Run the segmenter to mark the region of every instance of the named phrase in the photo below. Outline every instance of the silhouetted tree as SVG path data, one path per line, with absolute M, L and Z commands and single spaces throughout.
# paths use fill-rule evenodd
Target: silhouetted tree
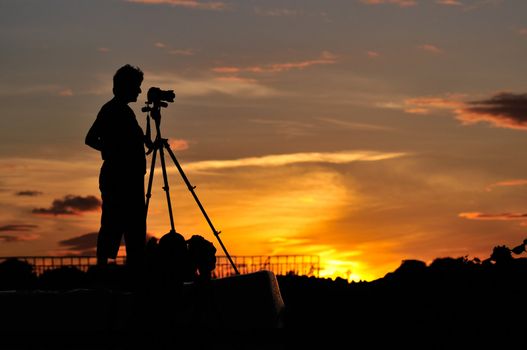
M 422 261 L 418 260 L 411 259 L 407 259 L 402 261 L 401 265 L 392 273 L 388 273 L 385 277 L 390 280 L 403 280 L 408 282 L 413 281 L 418 281 L 423 275 L 426 269 L 426 263 Z
M 493 248 L 493 251 L 490 257 L 490 260 L 495 262 L 497 264 L 506 264 L 511 262 L 515 259 L 512 256 L 511 251 L 507 246 L 501 245 L 502 246 L 497 246 Z

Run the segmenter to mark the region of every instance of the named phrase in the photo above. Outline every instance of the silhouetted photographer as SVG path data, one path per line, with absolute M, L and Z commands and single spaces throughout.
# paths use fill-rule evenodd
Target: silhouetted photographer
M 144 179 L 146 172 L 146 165 L 145 144 L 148 140 L 139 124 L 133 111 L 128 105 L 131 102 L 136 102 L 141 90 L 141 84 L 143 80 L 143 72 L 138 68 L 127 64 L 117 70 L 113 78 L 113 98 L 102 106 L 95 121 L 86 135 L 85 144 L 101 152 L 103 162 L 100 172 L 99 183 L 102 199 L 102 208 L 101 223 L 97 241 L 97 259 L 98 265 L 106 265 L 109 259 L 116 259 L 123 235 L 126 247 L 126 262 L 129 267 L 136 268 L 142 264 L 144 259 L 146 238 L 146 215 Z
M 161 108 L 167 107 L 169 102 L 174 102 L 175 94 L 173 90 L 162 90 L 153 86 L 148 90 L 146 105 L 142 111 L 147 113 L 146 135 L 138 124 L 135 114 L 128 104 L 137 101 L 143 79 L 143 71 L 128 64 L 118 69 L 113 78 L 113 98 L 102 106 L 96 119 L 86 136 L 85 144 L 101 152 L 103 163 L 100 172 L 99 183 L 102 199 L 102 207 L 101 224 L 97 241 L 97 262 L 99 266 L 106 266 L 109 259 L 116 259 L 123 235 L 126 248 L 126 264 L 135 272 L 140 268 L 149 268 L 145 265 L 146 245 L 146 222 L 157 155 L 160 159 L 171 227 L 170 233 L 176 235 L 168 182 L 164 152 L 166 150 L 174 163 L 234 269 L 237 275 L 239 272 L 219 237 L 220 232 L 216 230 L 196 194 L 194 189 L 169 146 L 168 139 L 161 137 Z M 202 279 L 209 279 L 216 259 L 206 262 L 202 259 L 195 267 Z M 144 178 L 146 173 L 146 155 L 152 153 L 151 166 L 147 192 L 145 196 Z M 150 119 L 154 119 L 156 136 L 153 142 L 151 136 Z M 204 245 L 194 239 L 191 245 L 202 248 L 195 251 L 203 251 Z M 209 249 L 214 257 L 215 249 Z M 145 154 L 145 144 L 148 150 Z

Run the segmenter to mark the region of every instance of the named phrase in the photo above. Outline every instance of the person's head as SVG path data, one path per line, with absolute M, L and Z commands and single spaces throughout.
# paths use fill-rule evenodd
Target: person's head
M 143 72 L 137 67 L 126 64 L 117 70 L 113 78 L 113 92 L 116 97 L 126 102 L 133 102 L 137 101 L 137 97 L 142 92 L 140 87 L 143 80 Z

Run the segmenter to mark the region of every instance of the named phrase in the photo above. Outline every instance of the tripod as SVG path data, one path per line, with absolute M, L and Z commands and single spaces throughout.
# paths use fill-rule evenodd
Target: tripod
M 220 232 L 216 230 L 194 190 L 196 187 L 191 184 L 171 149 L 167 139 L 161 137 L 160 125 L 161 121 L 161 107 L 166 107 L 167 103 L 160 101 L 146 102 L 147 106 L 142 108 L 142 112 L 147 112 L 147 134 L 149 137 L 150 131 L 150 115 L 155 122 L 156 130 L 156 137 L 153 143 L 149 147 L 148 155 L 153 151 L 150 172 L 146 197 L 146 212 L 148 212 L 148 208 L 151 196 L 151 190 L 157 154 L 159 152 L 161 163 L 164 185 L 163 190 L 165 190 L 171 227 L 171 233 L 175 231 L 174 221 L 170 196 L 168 179 L 165 162 L 164 149 L 166 149 L 178 170 L 188 189 L 191 193 L 206 220 L 237 275 L 240 274 L 237 268 L 225 247 L 219 236 Z

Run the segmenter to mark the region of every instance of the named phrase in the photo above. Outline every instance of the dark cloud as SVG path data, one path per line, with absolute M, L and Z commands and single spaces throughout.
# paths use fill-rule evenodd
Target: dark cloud
M 76 250 L 74 251 L 83 250 L 87 250 L 91 249 L 96 248 L 97 238 L 98 232 L 92 232 L 94 233 L 89 233 L 79 236 L 64 240 L 59 241 L 59 245 L 63 246 L 68 247 L 68 250 Z
M 52 203 L 51 208 L 35 208 L 32 212 L 36 214 L 64 215 L 74 215 L 86 211 L 90 211 L 98 209 L 101 205 L 101 201 L 97 197 L 93 196 L 87 196 L 85 197 L 72 195 L 68 195 L 61 199 L 55 199 Z
M 5 235 L 0 235 L 0 241 L 6 243 L 11 243 L 20 241 L 24 240 L 17 236 Z
M 37 225 L 27 224 L 12 224 L 8 225 L 0 226 L 0 232 L 12 232 L 29 231 L 33 230 L 33 229 L 38 227 Z
M 486 121 L 500 127 L 522 129 L 527 129 L 527 94 L 517 94 L 504 92 L 495 95 L 488 99 L 476 101 L 468 102 L 459 115 L 460 119 L 470 123 L 473 122 Z
M 39 236 L 35 234 L 28 234 L 25 232 L 31 231 L 39 226 L 35 225 L 29 224 L 11 224 L 9 225 L 0 226 L 0 232 L 12 233 L 18 233 L 17 234 L 4 234 L 0 235 L 0 242 L 6 243 L 10 243 L 23 241 L 34 240 L 38 238 Z M 22 234 L 18 234 L 19 232 L 23 232 Z
M 58 242 L 60 246 L 66 247 L 68 251 L 79 253 L 82 255 L 91 255 L 95 252 L 97 244 L 97 238 L 98 232 L 93 232 L 71 238 L 63 240 Z M 125 241 L 121 240 L 121 245 L 123 245 Z
M 92 255 L 96 252 L 97 240 L 98 232 L 94 232 L 59 241 L 59 245 L 66 248 L 70 253 L 82 255 Z M 148 233 L 147 234 L 147 241 L 152 237 L 156 237 Z M 125 245 L 123 238 L 121 241 L 121 246 Z
M 38 191 L 29 190 L 26 190 L 22 191 L 16 192 L 16 195 L 19 196 L 37 196 L 42 194 L 42 192 Z

